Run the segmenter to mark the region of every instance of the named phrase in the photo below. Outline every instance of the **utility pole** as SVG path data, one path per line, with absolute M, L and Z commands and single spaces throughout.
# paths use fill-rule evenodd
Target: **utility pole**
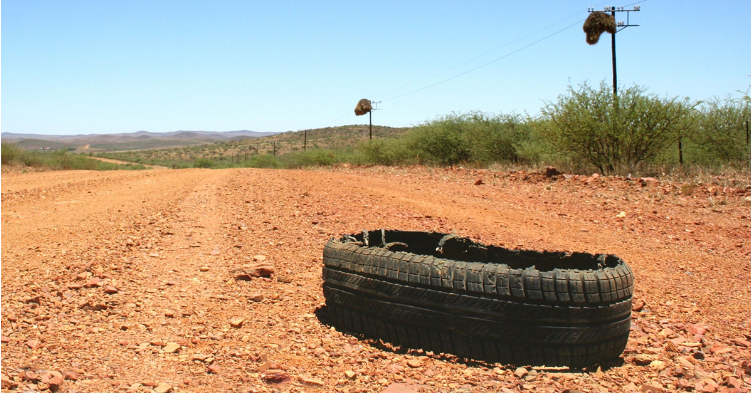
M 372 108 L 369 112 L 370 123 L 369 128 L 370 132 L 369 133 L 369 139 L 372 140 L 372 112 L 376 110 L 378 110 L 377 105 L 381 102 L 375 102 L 371 101 Z
M 612 66 L 613 80 L 613 89 L 614 97 L 617 97 L 617 84 L 616 49 L 616 33 L 621 31 L 628 27 L 635 27 L 640 25 L 630 25 L 630 13 L 640 11 L 640 5 L 636 5 L 631 9 L 624 9 L 624 7 L 607 6 L 604 8 L 604 12 L 609 12 L 616 24 L 616 32 L 611 35 Z M 626 12 L 627 16 L 626 22 L 620 21 L 615 21 L 616 12 Z M 594 10 L 594 8 L 589 8 L 587 12 L 600 12 Z

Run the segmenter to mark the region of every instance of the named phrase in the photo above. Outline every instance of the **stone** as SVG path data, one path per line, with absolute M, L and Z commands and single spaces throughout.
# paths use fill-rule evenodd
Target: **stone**
M 279 370 L 268 370 L 260 377 L 264 382 L 269 383 L 277 384 L 285 382 L 289 380 L 290 376 L 286 372 Z
M 18 385 L 17 383 L 4 374 L 0 375 L 0 388 L 5 389 L 15 389 Z
M 247 296 L 247 299 L 252 302 L 260 302 L 264 300 L 264 295 L 260 293 L 254 293 Z
M 170 384 L 164 383 L 160 383 L 154 388 L 154 392 L 159 393 L 166 393 L 172 390 L 172 386 Z
M 665 369 L 667 366 L 665 362 L 663 361 L 657 360 L 653 360 L 649 365 L 650 368 L 657 371 L 661 371 Z
M 180 350 L 180 348 L 181 348 L 179 344 L 173 342 L 169 342 L 171 343 L 167 343 L 163 348 L 163 351 L 166 353 L 174 353 Z
M 70 371 L 65 372 L 64 377 L 64 379 L 69 380 L 75 381 L 79 379 L 79 373 L 78 373 L 75 371 L 72 370 Z
M 324 386 L 324 382 L 322 380 L 315 378 L 304 376 L 300 376 L 299 379 L 301 383 L 308 385 L 320 387 Z
M 751 347 L 751 341 L 743 339 L 744 338 L 737 338 L 732 341 L 736 344 L 736 345 L 744 347 Z
M 640 299 L 637 299 L 633 301 L 632 306 L 632 311 L 637 312 L 641 311 L 644 307 L 645 307 L 646 303 L 644 300 Z
M 411 359 L 407 361 L 407 365 L 413 368 L 418 368 L 422 366 L 422 362 L 420 360 L 416 359 Z
M 664 388 L 653 385 L 643 385 L 641 388 L 641 392 L 654 393 L 663 393 L 667 391 Z
M 235 268 L 230 271 L 233 275 L 236 280 L 243 280 L 248 281 L 253 278 L 266 277 L 271 277 L 275 272 L 274 266 L 270 264 L 264 263 L 259 264 L 250 264 Z
M 638 354 L 633 357 L 633 363 L 641 366 L 645 366 L 651 364 L 655 359 L 656 358 L 652 355 Z
M 216 365 L 209 365 L 207 369 L 208 373 L 214 374 L 218 374 L 222 371 L 221 370 L 220 366 Z
M 514 372 L 514 373 L 518 378 L 522 378 L 526 375 L 528 374 L 528 370 L 526 368 L 522 367 L 518 367 Z
M 116 294 L 120 291 L 118 289 L 112 286 L 105 286 L 104 288 L 104 292 L 107 294 Z
M 209 271 L 209 267 L 207 266 L 202 266 L 198 269 L 202 272 L 206 272 Z
M 546 177 L 550 178 L 562 174 L 556 168 L 552 166 L 548 166 L 547 168 L 546 166 L 546 171 L 545 173 Z
M 429 386 L 420 384 L 400 383 L 391 383 L 386 389 L 381 392 L 384 393 L 416 393 L 420 392 L 425 391 L 429 388 Z
M 347 370 L 346 372 L 345 370 L 345 376 L 349 379 L 354 379 L 356 377 L 357 373 L 351 370 Z
M 230 325 L 234 328 L 240 328 L 242 327 L 244 322 L 244 318 L 240 317 L 237 317 L 230 320 Z

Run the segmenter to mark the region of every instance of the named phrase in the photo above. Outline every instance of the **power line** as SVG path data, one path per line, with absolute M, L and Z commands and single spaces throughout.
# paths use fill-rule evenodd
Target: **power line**
M 507 54 L 471 69 L 440 81 L 418 89 L 402 94 L 383 99 L 380 101 L 387 101 L 405 96 L 422 91 L 457 78 L 472 72 L 508 57 L 532 46 L 556 35 L 570 28 L 582 23 L 586 19 L 582 19 L 566 27 L 546 36 Z

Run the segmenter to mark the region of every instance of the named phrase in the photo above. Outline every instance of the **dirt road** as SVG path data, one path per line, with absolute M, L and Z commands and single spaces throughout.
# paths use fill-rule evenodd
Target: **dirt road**
M 552 180 L 537 174 L 441 169 L 377 168 L 281 171 L 247 169 L 32 173 L 2 176 L 2 391 L 55 388 L 70 392 L 139 391 L 207 392 L 298 391 L 416 391 L 457 391 L 640 391 L 645 386 L 669 390 L 751 388 L 751 189 L 708 184 L 688 188 L 666 182 L 562 176 Z M 398 351 L 332 328 L 317 309 L 324 304 L 321 288 L 322 246 L 332 237 L 380 227 L 460 233 L 485 243 L 521 248 L 615 253 L 629 264 L 636 277 L 632 332 L 622 365 L 584 372 L 508 367 L 498 364 L 476 364 L 414 351 Z M 235 281 L 231 268 L 261 260 L 275 265 L 273 278 Z

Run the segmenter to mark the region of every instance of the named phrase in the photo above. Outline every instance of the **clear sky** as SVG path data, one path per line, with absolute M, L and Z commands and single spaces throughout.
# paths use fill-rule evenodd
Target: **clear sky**
M 424 0 L 368 1 L 268 0 L 264 1 L 132 0 L 3 0 L 1 4 L 1 126 L 3 132 L 54 134 L 116 133 L 141 131 L 208 130 L 290 131 L 348 124 L 368 124 L 367 115 L 355 117 L 353 109 L 360 98 L 382 101 L 372 118 L 375 124 L 398 127 L 414 125 L 453 112 L 538 113 L 541 106 L 565 92 L 568 85 L 611 83 L 610 35 L 606 33 L 597 45 L 587 46 L 581 26 L 589 7 L 624 6 L 633 2 L 559 1 Z M 700 100 L 746 90 L 751 83 L 751 0 L 679 1 L 651 0 L 640 2 L 641 11 L 630 15 L 632 26 L 617 34 L 618 86 L 640 85 L 660 96 L 677 96 Z

